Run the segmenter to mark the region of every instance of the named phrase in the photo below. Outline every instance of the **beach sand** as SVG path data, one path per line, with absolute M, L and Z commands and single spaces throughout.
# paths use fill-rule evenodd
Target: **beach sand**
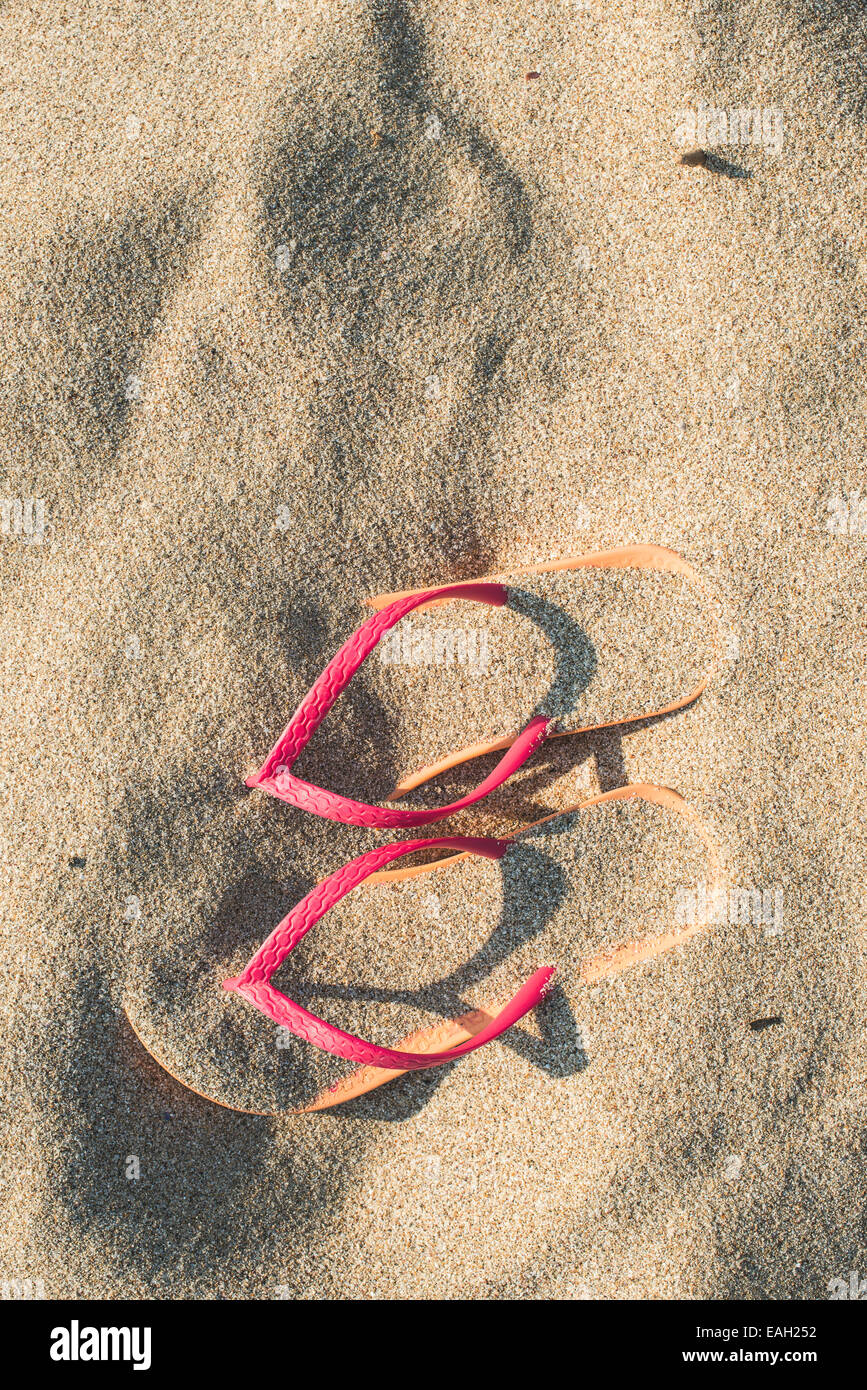
M 825 1299 L 830 1280 L 866 1272 L 864 742 L 867 569 L 867 469 L 864 22 L 857 6 L 618 3 L 169 3 L 9 4 L 0 19 L 7 68 L 0 159 L 4 358 L 0 380 L 2 672 L 4 1150 L 0 1274 L 62 1298 Z M 472 859 L 401 884 L 359 889 L 312 930 L 274 982 L 312 1010 L 381 1044 L 510 995 L 538 964 L 559 966 L 555 992 L 512 1032 L 451 1066 L 404 1076 L 341 1108 L 274 1118 L 233 1112 L 194 1095 L 149 1057 L 224 1104 L 288 1111 L 350 1072 L 221 988 L 314 882 L 394 834 L 321 821 L 246 786 L 321 668 L 366 616 L 368 596 L 512 570 L 568 555 L 651 541 L 685 556 L 704 584 L 628 571 L 513 583 L 506 610 L 460 604 L 406 621 L 453 634 L 442 661 L 372 655 L 296 765 L 301 777 L 379 803 L 403 776 L 466 743 L 513 732 L 538 711 L 593 724 L 654 708 L 713 673 L 705 694 L 675 715 L 550 742 L 493 797 L 422 834 L 502 834 L 627 782 L 677 788 L 712 835 L 730 910 L 665 954 L 588 984 L 580 963 L 644 933 L 671 930 L 679 895 L 704 881 L 707 855 L 656 806 L 604 805 L 531 832 L 500 866 Z M 735 142 L 707 138 L 709 166 L 682 167 L 684 112 L 770 111 Z M 495 764 L 489 756 L 442 775 L 404 804 L 439 805 L 471 789 Z M 783 907 L 771 919 L 753 910 L 753 888 Z

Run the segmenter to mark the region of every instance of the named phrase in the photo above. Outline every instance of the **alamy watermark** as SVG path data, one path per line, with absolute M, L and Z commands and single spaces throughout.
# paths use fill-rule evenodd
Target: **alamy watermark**
M 0 1300 L 22 1301 L 45 1300 L 46 1296 L 44 1281 L 40 1278 L 33 1279 L 34 1278 L 5 1278 L 0 1281 Z
M 26 544 L 43 544 L 45 528 L 45 500 L 40 498 L 5 498 L 0 500 L 0 533 L 4 538 L 17 539 Z
M 276 248 L 274 257 L 276 268 L 281 273 L 290 270 L 294 259 L 298 243 L 297 238 L 291 238 L 288 243 L 280 243 Z
M 675 131 L 675 140 L 681 147 L 696 146 L 705 148 L 759 146 L 779 156 L 782 151 L 784 135 L 784 114 L 779 107 L 740 107 L 727 110 L 714 107 L 701 100 L 696 109 L 686 109 L 678 113 L 678 124 Z
M 826 507 L 828 514 L 826 521 L 826 528 L 829 533 L 836 536 L 867 536 L 867 493 L 862 497 L 860 489 L 846 490 L 839 487 L 826 498 Z
M 849 1271 L 847 1278 L 838 1277 L 831 1279 L 827 1286 L 830 1300 L 844 1300 L 867 1301 L 867 1278 L 860 1278 L 857 1270 Z
M 378 646 L 379 659 L 385 664 L 414 666 L 425 665 L 462 665 L 473 671 L 487 672 L 489 664 L 488 630 L 472 628 L 414 626 L 408 622 L 389 631 Z
M 725 924 L 762 926 L 766 936 L 777 936 L 782 931 L 783 915 L 783 890 L 777 886 L 763 889 L 757 887 L 709 888 L 704 884 L 698 884 L 694 887 L 678 889 L 676 893 L 675 915 L 678 925 Z
M 142 379 L 137 375 L 132 373 L 128 373 L 125 378 L 124 387 L 124 394 L 125 400 L 129 403 L 141 403 L 144 399 L 144 391 Z
M 82 1326 L 76 1318 L 67 1326 L 56 1326 L 51 1333 L 50 1358 L 54 1361 L 70 1361 L 131 1362 L 133 1370 L 148 1370 L 151 1364 L 152 1331 L 150 1327 Z

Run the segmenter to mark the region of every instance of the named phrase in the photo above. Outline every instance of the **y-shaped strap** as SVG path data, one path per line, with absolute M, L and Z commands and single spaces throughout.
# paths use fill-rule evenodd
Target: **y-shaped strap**
M 410 811 L 374 806 L 332 793 L 297 778 L 290 768 L 364 660 L 386 632 L 408 613 L 429 601 L 460 598 L 502 607 L 507 597 L 506 587 L 497 583 L 469 583 L 431 589 L 397 599 L 366 620 L 328 664 L 294 714 L 284 732 L 258 773 L 247 779 L 247 786 L 258 787 L 299 808 L 342 823 L 378 828 L 409 828 L 435 822 L 482 799 L 503 783 L 533 754 L 550 732 L 554 721 L 542 716 L 535 717 L 511 744 L 494 770 L 474 791 L 447 806 L 426 810 Z
M 553 967 L 539 969 L 496 1016 L 474 1035 L 460 1045 L 441 1052 L 411 1053 L 376 1046 L 329 1024 L 291 1000 L 270 984 L 271 975 L 317 920 L 362 881 L 393 860 L 422 849 L 442 847 L 472 853 L 499 860 L 509 847 L 509 841 L 476 837 L 451 837 L 395 842 L 361 855 L 315 886 L 278 925 L 238 977 L 224 981 L 224 988 L 238 992 L 275 1022 L 322 1049 L 362 1065 L 405 1070 L 420 1070 L 448 1063 L 497 1037 L 532 1009 L 549 992 Z

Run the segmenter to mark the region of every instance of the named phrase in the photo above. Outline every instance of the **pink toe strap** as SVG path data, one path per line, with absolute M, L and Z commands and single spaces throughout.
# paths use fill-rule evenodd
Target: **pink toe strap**
M 363 880 L 397 858 L 427 848 L 446 848 L 498 859 L 508 850 L 510 841 L 474 837 L 457 836 L 392 843 L 361 855 L 314 887 L 277 926 L 238 977 L 224 981 L 224 988 L 238 992 L 275 1022 L 322 1049 L 362 1065 L 415 1071 L 448 1063 L 494 1039 L 533 1008 L 547 993 L 554 970 L 548 966 L 535 972 L 500 1013 L 475 1036 L 445 1053 L 408 1053 L 380 1047 L 340 1030 L 297 1004 L 270 985 L 271 976 L 292 949 L 323 914 Z
M 476 789 L 461 799 L 441 808 L 411 811 L 369 805 L 307 783 L 292 773 L 292 765 L 364 660 L 386 632 L 412 610 L 435 599 L 459 598 L 501 606 L 506 602 L 507 590 L 502 584 L 482 582 L 441 587 L 397 599 L 367 619 L 336 654 L 305 697 L 258 773 L 247 779 L 247 785 L 260 788 L 298 808 L 342 823 L 379 828 L 408 828 L 432 823 L 476 802 L 506 781 L 532 754 L 545 738 L 554 722 L 540 715 L 531 720 L 491 773 Z

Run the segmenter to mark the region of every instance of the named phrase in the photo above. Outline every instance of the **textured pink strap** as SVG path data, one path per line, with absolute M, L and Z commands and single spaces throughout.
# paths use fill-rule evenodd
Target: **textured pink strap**
M 501 1034 L 538 1003 L 548 991 L 554 968 L 541 968 L 527 981 L 504 1009 L 478 1034 L 456 1048 L 441 1053 L 415 1054 L 379 1047 L 334 1027 L 289 999 L 270 984 L 270 977 L 288 954 L 325 912 L 365 879 L 395 859 L 426 848 L 449 848 L 499 860 L 509 847 L 509 841 L 475 837 L 457 836 L 390 843 L 360 856 L 315 886 L 281 921 L 238 977 L 224 981 L 224 989 L 236 991 L 269 1017 L 317 1047 L 363 1065 L 410 1070 L 422 1069 L 450 1062 Z
M 408 828 L 432 823 L 476 802 L 502 784 L 531 756 L 547 735 L 554 722 L 540 715 L 532 719 L 491 773 L 472 793 L 447 806 L 427 810 L 411 811 L 374 806 L 332 793 L 295 777 L 290 768 L 357 670 L 385 633 L 412 610 L 435 599 L 462 598 L 502 607 L 508 592 L 502 584 L 482 582 L 441 587 L 398 599 L 367 619 L 336 654 L 305 697 L 258 773 L 247 779 L 247 786 L 258 787 L 302 810 L 343 823 L 375 828 Z

